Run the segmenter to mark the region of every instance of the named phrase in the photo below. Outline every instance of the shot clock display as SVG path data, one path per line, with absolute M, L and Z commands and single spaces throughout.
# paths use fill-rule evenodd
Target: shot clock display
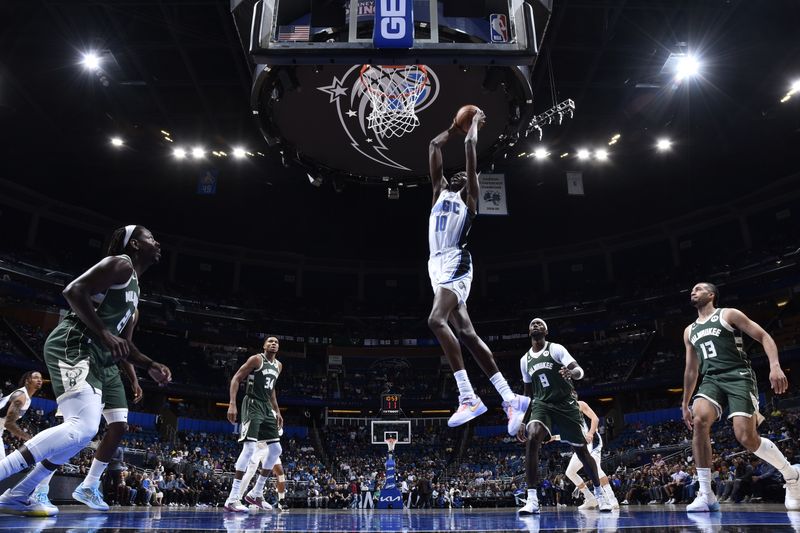
M 401 395 L 397 394 L 387 393 L 389 394 L 381 394 L 381 413 L 385 415 L 396 415 L 400 413 L 401 409 L 400 405 Z

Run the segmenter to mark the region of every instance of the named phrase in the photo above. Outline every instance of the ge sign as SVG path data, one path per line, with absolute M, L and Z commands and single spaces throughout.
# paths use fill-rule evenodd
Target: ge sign
M 376 48 L 412 48 L 414 43 L 413 6 L 413 0 L 376 0 L 375 25 L 373 43 Z

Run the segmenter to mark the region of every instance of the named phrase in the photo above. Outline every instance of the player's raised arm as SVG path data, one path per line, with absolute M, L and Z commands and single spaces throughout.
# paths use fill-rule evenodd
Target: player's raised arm
M 466 177 L 465 196 L 464 201 L 474 213 L 477 209 L 477 204 L 479 193 L 479 188 L 477 172 L 477 157 L 476 152 L 478 136 L 478 129 L 485 123 L 486 117 L 482 110 L 478 109 L 473 116 L 471 124 L 465 140 L 466 172 Z
M 724 320 L 730 325 L 743 332 L 762 345 L 769 361 L 770 369 L 769 377 L 771 386 L 773 390 L 776 394 L 782 394 L 788 389 L 788 381 L 780 365 L 777 346 L 774 340 L 769 333 L 764 330 L 761 326 L 750 319 L 739 309 L 729 308 L 724 311 Z
M 685 364 L 682 406 L 682 411 L 684 422 L 691 431 L 693 428 L 693 416 L 688 406 L 697 383 L 699 368 L 699 362 L 693 346 L 689 340 L 691 326 L 688 326 L 684 332 L 685 356 Z
M 442 190 L 447 187 L 447 182 L 443 173 L 443 165 L 441 148 L 449 140 L 450 134 L 455 130 L 455 123 L 452 123 L 448 129 L 442 132 L 429 142 L 429 164 L 433 193 L 433 203 L 434 205 Z

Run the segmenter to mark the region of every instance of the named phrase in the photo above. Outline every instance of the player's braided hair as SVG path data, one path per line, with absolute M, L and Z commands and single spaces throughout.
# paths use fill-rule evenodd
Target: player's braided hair
M 114 256 L 124 254 L 127 246 L 123 245 L 126 231 L 126 227 L 120 227 L 113 232 L 106 255 L 109 256 Z M 128 245 L 131 239 L 140 238 L 143 227 L 138 225 L 137 224 L 129 240 Z

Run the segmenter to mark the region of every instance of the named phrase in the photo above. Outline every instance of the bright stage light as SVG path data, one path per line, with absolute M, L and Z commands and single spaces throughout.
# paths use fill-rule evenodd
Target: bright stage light
M 200 159 L 204 157 L 205 156 L 205 152 L 203 148 L 201 147 L 196 147 L 192 149 L 192 157 L 195 159 Z
M 680 81 L 686 78 L 696 76 L 700 70 L 700 62 L 693 55 L 687 55 L 680 58 L 676 67 L 676 79 Z
M 177 148 L 173 150 L 173 156 L 177 159 L 183 159 L 186 157 L 187 153 L 185 149 L 181 148 Z
M 534 157 L 538 160 L 540 160 L 544 159 L 548 157 L 549 153 L 546 149 L 542 148 L 538 148 L 533 153 Z
M 244 148 L 240 147 L 234 147 L 233 150 L 232 154 L 234 158 L 238 159 L 242 159 L 246 157 L 246 151 Z
M 587 149 L 579 149 L 577 153 L 577 157 L 581 160 L 586 160 L 590 158 L 590 151 Z
M 666 138 L 662 138 L 657 141 L 656 146 L 657 150 L 660 151 L 666 151 L 670 150 L 672 145 L 672 141 L 671 140 Z
M 94 71 L 100 69 L 100 57 L 95 53 L 93 52 L 83 53 L 82 63 L 84 67 L 88 70 Z
M 604 161 L 608 159 L 608 151 L 603 149 L 596 150 L 595 157 L 595 158 L 600 161 Z
M 124 140 L 119 137 L 112 137 L 110 141 L 113 147 L 122 147 L 124 144 Z

